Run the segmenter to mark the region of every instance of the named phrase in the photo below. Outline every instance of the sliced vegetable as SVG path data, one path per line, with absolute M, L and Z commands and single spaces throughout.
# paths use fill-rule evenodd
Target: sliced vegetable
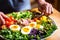
M 21 30 L 21 33 L 24 34 L 29 34 L 31 32 L 31 28 L 28 27 L 30 26 L 26 26 L 25 28 L 24 26 Z
M 18 25 L 11 25 L 9 26 L 12 31 L 20 31 L 20 26 Z
M 3 29 L 7 29 L 6 25 L 2 25 L 1 28 Z
M 15 23 L 14 22 L 14 21 L 9 22 L 11 21 L 5 21 L 6 25 L 9 26 Z

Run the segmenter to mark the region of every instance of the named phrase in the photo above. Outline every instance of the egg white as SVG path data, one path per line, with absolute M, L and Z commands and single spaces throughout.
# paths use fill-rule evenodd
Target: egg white
M 42 29 L 45 28 L 41 25 L 37 24 L 35 28 L 36 29 Z
M 36 26 L 37 23 L 35 22 L 31 22 L 29 25 L 30 29 L 31 28 L 37 27 Z M 32 26 L 30 26 L 31 24 L 35 24 Z
M 13 31 L 19 31 L 20 30 L 20 26 L 18 25 L 10 25 L 10 29 Z M 18 27 L 14 29 L 13 27 L 16 26 Z
M 27 27 L 23 27 L 21 30 L 21 33 L 24 34 L 29 34 L 31 32 L 31 28 L 29 26 L 25 26 Z M 27 28 L 30 30 L 27 32 L 26 32 L 22 29 Z
M 43 29 L 45 27 L 41 25 L 40 24 L 40 29 Z

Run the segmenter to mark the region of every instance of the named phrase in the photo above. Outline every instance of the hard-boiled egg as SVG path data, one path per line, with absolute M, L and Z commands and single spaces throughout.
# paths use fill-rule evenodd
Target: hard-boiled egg
M 35 29 L 39 29 L 40 28 L 40 24 L 37 24 L 35 28 Z
M 31 28 L 29 26 L 25 26 L 27 27 L 23 27 L 21 30 L 21 33 L 24 34 L 29 34 L 31 32 Z
M 40 24 L 40 29 L 43 29 L 45 27 L 41 25 Z
M 39 24 L 37 24 L 35 28 L 36 29 L 43 29 L 43 26 Z
M 36 24 L 36 22 L 32 22 L 28 25 L 32 28 L 36 27 L 37 22 Z
M 19 31 L 20 30 L 20 26 L 18 25 L 11 25 L 10 28 L 12 31 Z

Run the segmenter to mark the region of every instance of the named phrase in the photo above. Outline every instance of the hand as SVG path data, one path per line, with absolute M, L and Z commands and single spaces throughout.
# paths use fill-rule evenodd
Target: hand
M 39 9 L 42 13 L 43 14 L 48 15 L 52 13 L 53 12 L 53 8 L 51 4 L 45 1 L 40 1 L 38 2 L 39 4 Z
M 0 18 L 1 24 L 5 24 L 5 19 L 9 19 L 8 18 L 3 12 L 0 12 Z

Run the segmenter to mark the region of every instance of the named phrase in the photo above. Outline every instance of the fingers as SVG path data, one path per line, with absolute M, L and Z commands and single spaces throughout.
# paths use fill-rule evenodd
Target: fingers
M 1 17 L 8 18 L 3 12 L 2 12 L 0 12 L 0 14 L 3 16 Z
M 42 8 L 40 7 L 38 7 L 38 10 L 42 12 L 43 12 Z
M 53 8 L 51 4 L 49 6 L 49 10 L 48 8 L 50 15 L 52 13 L 53 9 L 51 8 Z
M 39 8 L 37 9 L 43 13 L 40 15 L 44 15 L 44 11 L 43 7 L 37 7 Z
M 53 12 L 53 6 L 51 10 L 52 10 L 52 14 Z
M 48 12 L 50 15 L 51 13 L 51 7 L 49 7 Z
M 48 7 L 47 5 L 45 10 L 47 11 L 44 13 L 48 13 Z
M 53 12 L 53 8 L 51 4 L 47 3 L 45 7 L 46 7 L 45 11 L 45 15 L 49 15 Z
M 48 13 L 52 14 L 51 13 L 53 12 L 53 8 L 51 4 L 49 4 L 48 11 Z
M 42 14 L 46 15 L 50 15 L 53 11 L 53 9 L 52 5 L 46 2 L 45 3 L 40 5 L 39 10 L 40 12 L 41 10 Z
M 2 22 L 2 24 L 5 24 L 5 21 L 1 15 L 0 14 L 0 18 Z

